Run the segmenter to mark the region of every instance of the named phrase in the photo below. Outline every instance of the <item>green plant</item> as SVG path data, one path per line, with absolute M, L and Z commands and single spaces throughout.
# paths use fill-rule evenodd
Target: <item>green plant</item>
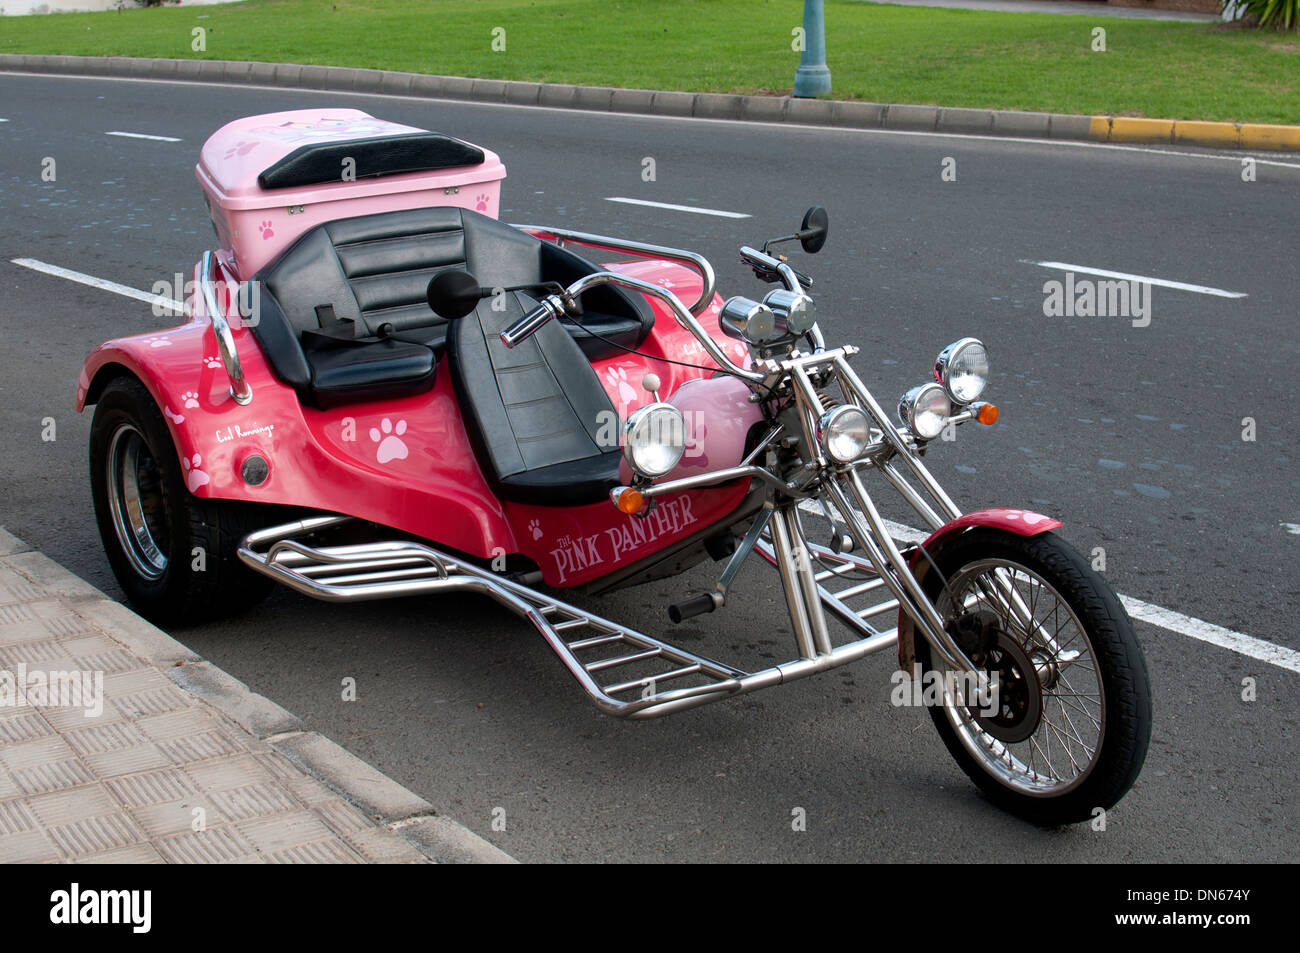
M 1225 0 L 1223 8 L 1235 10 L 1242 17 L 1255 20 L 1259 27 L 1289 30 L 1294 29 L 1300 30 L 1300 0 Z

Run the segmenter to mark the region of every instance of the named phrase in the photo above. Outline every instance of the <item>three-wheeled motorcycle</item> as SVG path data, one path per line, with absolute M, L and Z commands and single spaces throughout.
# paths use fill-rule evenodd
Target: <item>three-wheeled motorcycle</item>
M 182 326 L 108 341 L 88 357 L 78 384 L 77 409 L 94 404 L 89 463 L 96 517 L 109 561 L 128 598 L 143 614 L 165 623 L 189 624 L 253 606 L 276 584 L 334 603 L 464 590 L 484 595 L 531 623 L 600 710 L 628 719 L 652 718 L 793 681 L 896 647 L 901 675 L 925 686 L 938 732 L 966 773 L 996 804 L 1042 825 L 1081 821 L 1116 803 L 1134 782 L 1145 756 L 1151 721 L 1148 672 L 1130 620 L 1112 590 L 1057 533 L 1058 520 L 1015 507 L 961 512 L 921 459 L 949 427 L 994 424 L 987 347 L 971 336 L 944 347 L 926 378 L 888 413 L 850 364 L 857 348 L 824 341 L 807 277 L 779 248 L 819 252 L 829 231 L 826 212 L 814 206 L 794 233 L 740 249 L 740 258 L 770 290 L 759 298 L 717 296 L 712 265 L 694 252 L 546 226 L 510 225 L 497 219 L 504 168 L 496 155 L 465 141 L 345 109 L 321 108 L 255 116 L 227 124 L 205 143 L 197 170 L 219 241 L 195 266 Z M 795 641 L 789 661 L 749 671 L 634 627 L 597 616 L 561 598 L 566 588 L 594 594 L 674 575 L 709 559 L 720 564 L 716 586 L 667 607 L 672 622 L 724 610 L 738 570 L 753 557 L 776 568 Z M 872 494 L 888 489 L 909 503 L 927 529 L 923 538 L 895 539 Z

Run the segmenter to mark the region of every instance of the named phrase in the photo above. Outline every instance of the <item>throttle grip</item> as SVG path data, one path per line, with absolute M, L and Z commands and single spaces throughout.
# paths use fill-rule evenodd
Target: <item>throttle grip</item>
M 558 296 L 550 295 L 542 299 L 540 305 L 500 333 L 500 341 L 507 348 L 513 348 L 539 330 L 551 320 L 565 313 L 564 303 Z

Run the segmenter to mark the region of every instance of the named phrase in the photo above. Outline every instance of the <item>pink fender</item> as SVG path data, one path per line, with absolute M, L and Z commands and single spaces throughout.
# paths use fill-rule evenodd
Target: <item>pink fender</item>
M 945 542 L 972 527 L 988 527 L 1005 530 L 1021 536 L 1033 536 L 1056 529 L 1063 525 L 1059 520 L 1035 512 L 1014 508 L 992 508 L 967 513 L 949 522 L 932 533 L 921 545 L 935 559 L 938 550 Z M 898 653 L 901 670 L 911 676 L 915 662 L 915 627 L 910 617 L 900 608 L 898 616 Z M 929 569 L 929 564 L 918 547 L 909 559 L 909 567 L 920 581 Z

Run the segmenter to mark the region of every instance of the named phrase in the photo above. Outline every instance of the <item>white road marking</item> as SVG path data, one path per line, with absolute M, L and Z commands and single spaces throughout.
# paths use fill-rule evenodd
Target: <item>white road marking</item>
M 1300 652 L 1280 646 L 1126 596 L 1121 595 L 1120 599 L 1132 617 L 1207 643 L 1213 644 L 1276 666 L 1300 673 Z
M 0 123 L 6 122 L 10 121 L 4 118 L 0 118 Z
M 144 134 L 116 131 L 108 131 L 106 135 L 165 142 L 180 142 L 184 140 L 179 138 L 163 136 Z
M 1281 522 L 1280 524 L 1289 534 L 1300 535 L 1300 524 L 1285 522 Z
M 29 258 L 11 259 L 12 264 L 127 297 L 155 306 L 171 309 L 178 313 L 184 313 L 184 304 L 174 299 L 138 290 L 118 283 Z
M 738 219 L 751 218 L 751 214 L 706 208 L 659 202 L 623 197 L 606 197 L 607 201 L 618 203 L 644 206 L 662 209 L 717 216 L 727 218 Z
M 1204 642 L 1292 671 L 1300 673 L 1300 652 L 1281 646 L 1121 594 L 1119 598 L 1132 618 Z M 907 543 L 920 543 L 929 535 L 908 526 L 885 520 L 886 527 L 893 539 Z M 820 507 L 811 501 L 806 500 L 799 503 L 799 508 L 813 515 L 824 517 Z
M 1228 298 L 1245 298 L 1248 294 L 1229 291 L 1208 286 L 1185 283 L 1163 279 L 1052 261 L 1021 260 L 1021 262 L 1056 270 L 1088 274 L 1104 277 L 1137 282 L 1191 292 Z

